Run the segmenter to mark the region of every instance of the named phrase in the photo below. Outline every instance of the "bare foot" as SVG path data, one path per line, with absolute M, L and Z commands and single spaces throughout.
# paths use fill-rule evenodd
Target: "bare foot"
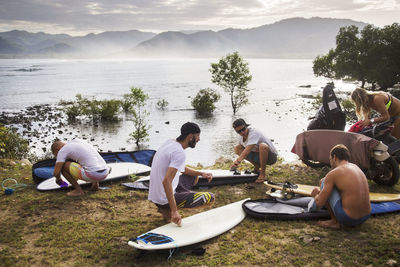
M 255 182 L 258 183 L 262 183 L 267 180 L 265 174 L 263 175 L 264 174 L 260 174 Z
M 90 190 L 93 191 L 97 191 L 99 187 L 99 183 L 97 182 L 93 182 L 91 187 Z
M 322 227 L 334 229 L 340 229 L 341 227 L 341 225 L 335 220 L 330 220 L 326 221 L 318 221 L 318 223 L 317 224 Z
M 67 193 L 68 196 L 80 196 L 84 195 L 84 193 L 82 189 L 78 190 L 79 189 L 75 189 Z

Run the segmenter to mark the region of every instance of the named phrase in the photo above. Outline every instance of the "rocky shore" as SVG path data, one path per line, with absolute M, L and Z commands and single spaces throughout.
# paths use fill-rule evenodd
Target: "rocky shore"
M 8 112 L 4 111 L 0 113 L 0 123 L 9 128 L 14 130 L 29 142 L 30 151 L 37 157 L 44 157 L 49 151 L 52 142 L 57 139 L 70 139 L 78 137 L 84 139 L 88 139 L 93 142 L 95 138 L 80 134 L 80 125 L 75 124 L 70 124 L 67 119 L 66 115 L 61 111 L 57 105 L 43 104 L 31 106 L 17 112 Z

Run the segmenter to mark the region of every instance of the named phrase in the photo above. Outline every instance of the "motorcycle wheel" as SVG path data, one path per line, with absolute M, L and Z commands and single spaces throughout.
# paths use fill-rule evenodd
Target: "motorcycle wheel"
M 369 177 L 376 183 L 381 185 L 392 186 L 398 183 L 399 179 L 399 165 L 395 159 L 392 156 L 390 157 L 384 161 L 378 162 L 380 161 L 375 161 L 373 167 L 371 166 L 373 170 L 372 171 L 372 177 Z

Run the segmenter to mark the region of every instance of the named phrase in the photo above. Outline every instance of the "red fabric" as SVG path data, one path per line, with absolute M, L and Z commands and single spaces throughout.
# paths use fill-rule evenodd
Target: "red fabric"
M 361 124 L 362 121 L 358 121 L 353 125 L 352 125 L 348 131 L 349 132 L 353 132 L 358 133 L 362 131 L 364 127 Z

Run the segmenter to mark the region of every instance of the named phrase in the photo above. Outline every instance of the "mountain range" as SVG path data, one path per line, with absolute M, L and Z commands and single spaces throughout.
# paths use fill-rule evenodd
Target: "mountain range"
M 244 57 L 279 58 L 313 58 L 318 55 L 327 53 L 329 49 L 334 48 L 336 35 L 341 27 L 355 25 L 360 29 L 368 24 L 347 19 L 315 18 L 294 18 L 282 20 L 275 23 L 248 29 L 235 29 L 231 28 L 218 31 L 209 30 L 193 32 L 168 31 L 157 34 L 152 32 L 144 32 L 136 30 L 124 31 L 110 31 L 97 34 L 91 33 L 85 36 L 74 37 L 66 34 L 31 33 L 26 31 L 15 30 L 7 32 L 0 32 L 0 58 L 8 58 L 39 57 L 43 58 L 52 57 L 67 58 L 118 57 L 122 58 L 147 57 L 219 57 L 237 50 Z

